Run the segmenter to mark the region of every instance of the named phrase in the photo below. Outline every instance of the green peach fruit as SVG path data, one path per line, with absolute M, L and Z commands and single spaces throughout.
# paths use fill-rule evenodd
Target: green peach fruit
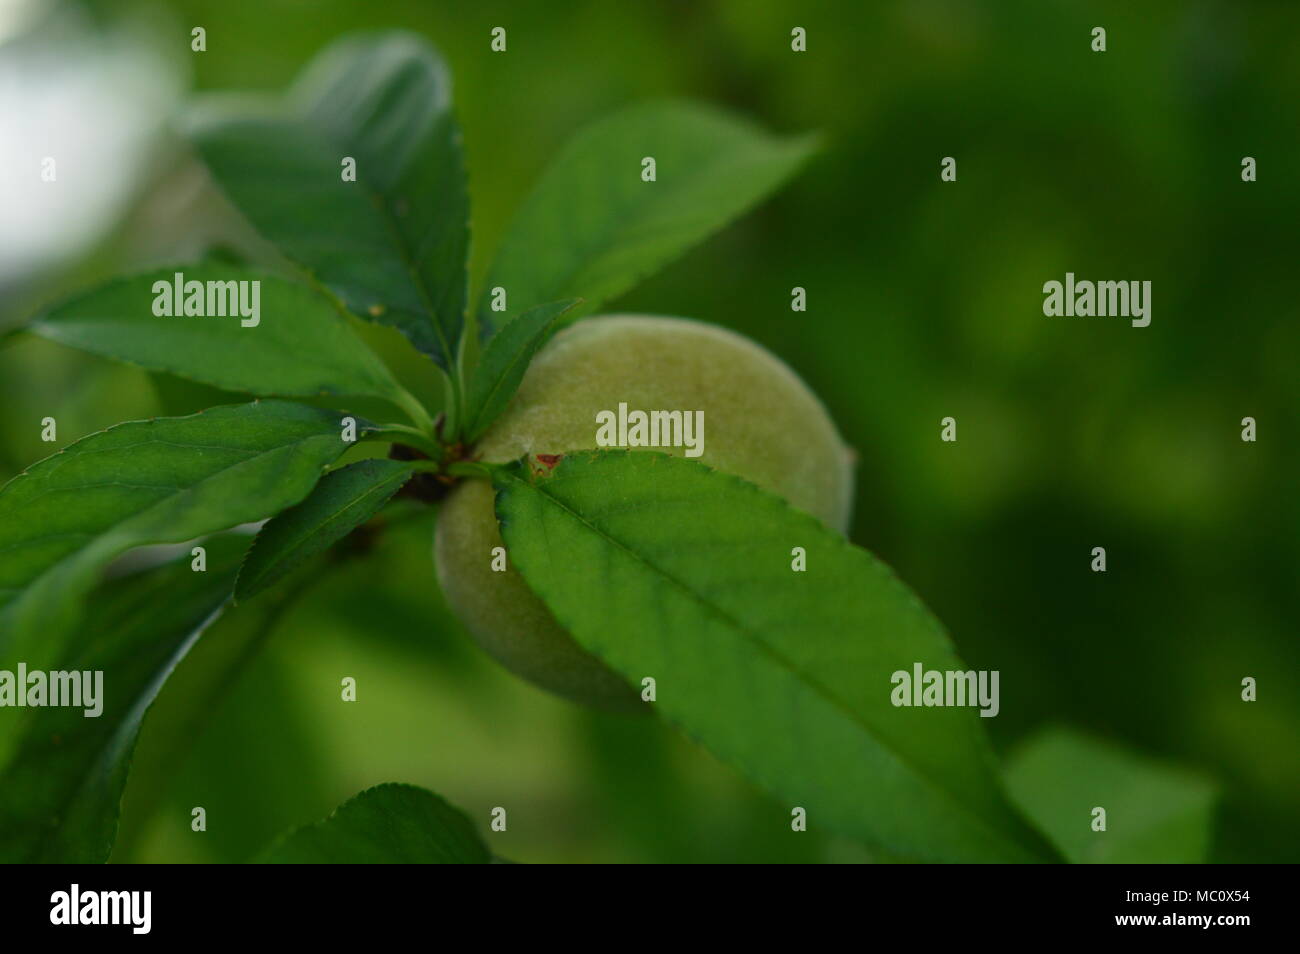
M 743 477 L 843 532 L 847 528 L 852 500 L 852 456 L 820 401 L 788 366 L 758 345 L 731 331 L 691 320 L 648 316 L 610 316 L 585 320 L 558 334 L 534 359 L 509 407 L 493 424 L 474 450 L 487 462 L 507 462 L 528 454 L 557 454 L 596 447 L 597 413 L 625 403 L 630 409 L 704 411 L 702 463 Z M 492 488 L 485 480 L 469 479 L 459 484 L 442 504 L 437 523 L 435 553 L 438 577 L 447 600 L 478 642 L 507 668 L 542 687 L 577 701 L 618 709 L 639 706 L 639 697 L 625 680 L 583 649 L 563 630 L 513 567 L 499 573 L 491 569 L 492 548 L 503 545 L 494 513 Z M 683 447 L 664 450 L 683 455 Z

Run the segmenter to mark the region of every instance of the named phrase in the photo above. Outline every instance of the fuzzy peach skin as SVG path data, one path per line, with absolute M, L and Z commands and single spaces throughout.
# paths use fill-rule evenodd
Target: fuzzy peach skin
M 656 316 L 622 315 L 587 319 L 561 332 L 536 356 L 511 404 L 477 445 L 476 452 L 488 462 L 509 462 L 525 454 L 557 454 L 596 447 L 596 413 L 626 403 L 629 409 L 704 411 L 703 464 L 747 478 L 843 533 L 848 526 L 853 494 L 853 457 L 819 400 L 790 368 L 765 349 L 732 331 L 691 320 Z M 434 539 L 438 579 L 450 605 L 482 647 L 514 673 L 568 699 L 609 708 L 637 708 L 641 700 L 625 680 L 573 642 L 512 566 L 504 573 L 490 570 L 492 548 L 503 545 L 494 513 L 492 488 L 486 480 L 468 479 L 457 486 L 441 506 Z M 682 456 L 684 448 L 661 449 Z

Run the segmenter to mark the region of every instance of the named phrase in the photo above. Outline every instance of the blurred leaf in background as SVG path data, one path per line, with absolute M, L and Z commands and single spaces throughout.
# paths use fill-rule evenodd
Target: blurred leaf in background
M 1207 859 L 1216 797 L 1214 785 L 1192 773 L 1159 765 L 1116 747 L 1057 726 L 1036 734 L 1017 750 L 1006 772 L 1009 789 L 1028 816 L 1073 863 L 1201 863 Z
M 425 788 L 395 783 L 387 783 L 368 789 L 342 805 L 324 821 L 298 829 L 279 840 L 258 860 L 278 864 L 365 863 L 424 863 L 455 864 L 490 863 L 491 855 L 468 816 Z

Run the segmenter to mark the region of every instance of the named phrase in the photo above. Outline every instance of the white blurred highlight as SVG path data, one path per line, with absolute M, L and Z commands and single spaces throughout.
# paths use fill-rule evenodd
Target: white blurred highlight
M 147 168 L 155 134 L 175 104 L 182 85 L 174 62 L 159 55 L 157 44 L 135 28 L 111 28 L 107 33 L 88 22 L 77 8 L 22 0 L 0 0 L 0 286 L 19 284 L 87 248 L 111 226 Z M 47 156 L 55 160 L 56 182 L 42 181 L 42 163 Z

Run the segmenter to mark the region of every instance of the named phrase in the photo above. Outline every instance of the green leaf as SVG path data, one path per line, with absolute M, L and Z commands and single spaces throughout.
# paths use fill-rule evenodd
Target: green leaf
M 280 115 L 224 111 L 197 112 L 191 116 L 190 135 L 220 186 L 263 235 L 335 293 L 355 314 L 399 329 L 419 349 L 446 370 L 452 366 L 463 325 L 467 290 L 468 198 L 459 128 L 452 113 L 450 77 L 439 55 L 423 39 L 408 33 L 381 33 L 345 39 L 319 54 L 292 89 Z M 342 180 L 345 156 L 356 161 L 356 182 Z
M 206 539 L 207 572 L 192 572 L 189 555 L 168 565 L 110 581 L 95 592 L 84 623 L 58 668 L 70 672 L 103 672 L 99 716 L 87 718 L 82 707 L 51 707 L 23 710 L 30 716 L 12 762 L 0 780 L 0 863 L 102 863 L 108 858 L 116 835 L 120 803 L 141 722 L 169 674 L 228 603 L 241 557 L 248 545 L 247 537 L 226 536 Z M 0 710 L 10 719 L 20 710 Z
M 167 372 L 221 388 L 268 396 L 362 395 L 383 398 L 401 406 L 405 395 L 384 364 L 350 328 L 347 321 L 325 297 L 302 285 L 240 267 L 206 264 L 162 269 L 111 282 L 53 308 L 33 322 L 30 329 L 54 341 L 156 371 Z M 259 312 L 258 324 L 245 327 L 240 317 L 158 316 L 154 314 L 155 282 L 173 289 L 175 274 L 183 273 L 185 282 L 258 282 Z
M 285 786 L 310 786 L 318 754 L 307 743 L 311 735 L 295 707 L 297 700 L 266 698 L 260 690 L 284 677 L 280 660 L 259 658 L 288 620 L 296 620 L 310 595 L 337 584 L 332 573 L 346 564 L 321 556 L 299 572 L 294 580 L 271 593 L 223 614 L 169 674 L 142 724 L 131 759 L 130 777 L 122 799 L 120 823 L 109 864 L 137 859 L 162 806 L 174 793 L 175 782 L 187 763 L 193 763 L 196 749 L 210 748 L 210 742 L 199 742 L 212 728 L 218 736 L 241 733 L 241 726 L 262 724 L 265 731 L 258 733 L 263 752 L 253 754 L 243 768 L 271 765 L 279 791 L 257 794 L 271 812 L 295 799 Z M 223 841 L 214 854 L 231 861 L 242 860 L 283 828 L 283 820 L 267 828 L 256 823 Z M 255 712 L 230 713 L 230 695 L 249 698 L 249 693 L 264 696 Z M 245 557 L 251 537 L 241 533 Z M 287 742 L 295 752 L 277 751 Z M 258 772 L 264 786 L 271 780 Z
M 413 785 L 386 783 L 366 790 L 346 802 L 325 820 L 292 832 L 258 859 L 264 863 L 287 864 L 489 864 L 491 855 L 467 816 L 430 791 Z
M 768 789 L 807 811 L 809 826 L 841 831 L 908 858 L 950 861 L 1054 861 L 1051 849 L 1026 826 L 1004 798 L 978 714 L 970 707 L 894 707 L 891 675 L 920 663 L 926 670 L 964 671 L 939 623 L 887 567 L 816 520 L 748 482 L 686 459 L 656 453 L 619 451 L 567 454 L 548 476 L 529 474 L 525 461 L 493 469 L 497 512 L 511 560 L 560 622 L 579 642 L 638 686 L 647 675 L 657 680 L 657 707 L 671 721 Z M 791 572 L 793 547 L 806 550 L 807 572 Z
M 327 467 L 351 445 L 342 439 L 341 415 L 288 402 L 266 401 L 214 408 L 192 416 L 125 423 L 84 438 L 15 477 L 0 492 L 0 670 L 21 659 L 32 669 L 46 668 L 58 656 L 63 637 L 76 624 L 82 598 L 106 563 L 134 546 L 158 543 L 179 543 L 240 524 L 266 518 L 304 499 Z M 358 420 L 358 438 L 369 425 Z
M 577 304 L 579 300 L 572 300 L 541 305 L 527 311 L 490 340 L 486 346 L 468 388 L 464 432 L 465 440 L 472 443 L 485 432 L 496 417 L 505 409 L 518 387 L 533 357 L 555 332 L 559 318 Z
M 594 123 L 578 133 L 550 165 L 516 217 L 490 271 L 478 310 L 480 333 L 485 337 L 529 308 L 545 302 L 578 297 L 586 300 L 580 312 L 587 313 L 629 288 L 754 205 L 794 173 L 815 148 L 813 136 L 776 137 L 730 114 L 694 103 L 662 102 L 634 106 Z M 499 286 L 506 290 L 508 310 L 499 314 L 489 310 L 490 289 Z M 656 159 L 656 182 L 642 181 L 642 158 Z
M 367 458 L 327 474 L 304 501 L 270 520 L 261 530 L 240 573 L 235 596 L 241 603 L 278 582 L 309 558 L 333 545 L 375 514 L 415 473 L 416 466 L 410 462 Z
M 1163 765 L 1072 730 L 1053 728 L 1042 731 L 1018 751 L 1006 770 L 1007 789 L 1027 814 L 1072 863 L 1204 863 L 1207 859 L 1217 789 L 1210 781 L 1192 772 Z M 1105 809 L 1106 831 L 1093 831 L 1094 808 Z

